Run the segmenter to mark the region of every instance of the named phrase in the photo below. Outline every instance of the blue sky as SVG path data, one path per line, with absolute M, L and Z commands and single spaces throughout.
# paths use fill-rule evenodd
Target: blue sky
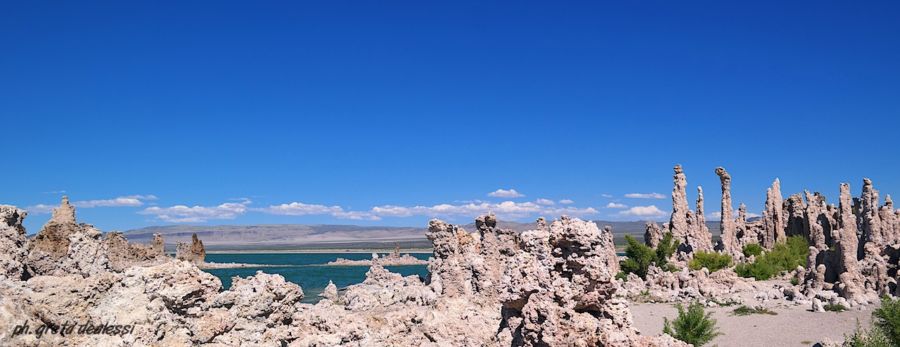
M 670 207 L 672 165 L 683 164 L 691 186 L 704 185 L 708 214 L 718 210 L 718 181 L 713 168 L 724 165 L 734 177 L 734 197 L 759 214 L 770 182 L 780 176 L 785 195 L 805 189 L 820 191 L 836 202 L 839 182 L 850 182 L 856 195 L 863 177 L 871 177 L 882 193 L 900 193 L 897 138 L 900 122 L 900 2 L 772 2 L 735 3 L 650 1 L 630 3 L 434 2 L 130 2 L 56 3 L 31 1 L 0 4 L 0 145 L 5 151 L 0 177 L 0 202 L 29 208 L 28 232 L 35 232 L 48 218 L 43 205 L 55 204 L 64 190 L 78 205 L 81 219 L 109 231 L 163 224 L 340 223 L 422 226 L 432 216 L 465 223 L 485 208 L 519 221 L 565 213 L 606 220 L 664 219 Z M 663 195 L 664 199 L 625 197 L 633 193 Z

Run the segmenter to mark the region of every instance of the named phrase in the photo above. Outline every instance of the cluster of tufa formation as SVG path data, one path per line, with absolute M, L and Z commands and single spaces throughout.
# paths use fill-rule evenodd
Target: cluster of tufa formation
M 551 346 L 576 345 L 639 346 L 686 346 L 668 336 L 656 337 L 641 336 L 632 325 L 627 303 L 614 297 L 618 285 L 614 278 L 618 268 L 610 229 L 598 229 L 594 223 L 566 218 L 548 224 L 541 219 L 538 229 L 519 234 L 499 228 L 493 215 L 478 218 L 475 233 L 437 220 L 430 221 L 427 236 L 434 244 L 428 278 L 395 274 L 374 263 L 368 271 L 365 281 L 340 291 L 330 283 L 317 304 L 302 304 L 303 289 L 280 276 L 261 273 L 245 278 L 234 278 L 231 288 L 223 291 L 221 281 L 197 267 L 195 259 L 204 252 L 185 247 L 185 261 L 164 256 L 160 239 L 147 246 L 128 244 L 120 233 L 110 233 L 104 239 L 94 227 L 74 222 L 74 209 L 65 200 L 48 224 L 29 243 L 21 223 L 26 213 L 10 206 L 0 206 L 0 326 L 10 327 L 27 321 L 58 328 L 88 322 L 126 326 L 114 333 L 78 334 L 12 335 L 11 329 L 0 331 L 1 345 L 150 346 L 193 345 L 373 346 Z
M 721 238 L 716 246 L 712 247 L 712 238 L 705 224 L 702 188 L 698 187 L 697 212 L 689 210 L 686 195 L 686 179 L 681 165 L 675 167 L 672 214 L 669 223 L 661 227 L 652 222 L 647 224 L 644 243 L 655 248 L 667 230 L 679 245 L 671 261 L 683 266 L 697 252 L 717 251 L 729 255 L 736 261 L 753 261 L 742 253 L 748 244 L 757 244 L 768 251 L 791 236 L 803 236 L 811 247 L 806 269 L 799 269 L 790 275 L 803 279 L 797 289 L 784 290 L 787 296 L 831 301 L 852 306 L 875 302 L 881 295 L 900 295 L 898 264 L 900 257 L 900 210 L 896 210 L 890 197 L 886 196 L 884 205 L 879 205 L 879 194 L 869 179 L 864 179 L 861 196 L 852 198 L 849 183 L 841 184 L 838 205 L 829 205 L 822 194 L 806 192 L 783 199 L 780 180 L 775 179 L 771 187 L 767 189 L 765 206 L 761 218 L 748 221 L 746 205 L 740 204 L 735 218 L 731 193 L 731 175 L 721 166 L 714 171 L 721 181 Z M 709 297 L 723 289 L 725 293 L 738 291 L 758 285 L 750 283 L 733 285 L 739 281 L 731 270 L 726 270 L 720 275 L 684 270 L 678 275 L 653 268 L 645 280 L 627 281 L 626 292 L 631 294 L 648 290 L 659 290 L 669 296 L 686 298 Z M 722 278 L 712 282 L 707 279 L 715 276 Z
M 192 241 L 190 244 L 182 242 L 176 243 L 176 253 L 175 257 L 180 260 L 188 261 L 197 264 L 204 264 L 206 253 L 204 245 L 195 232 L 192 236 Z
M 417 258 L 409 254 L 401 254 L 398 245 L 393 252 L 380 257 L 377 253 L 372 253 L 372 259 L 353 260 L 344 258 L 337 258 L 336 260 L 328 262 L 327 265 L 342 266 L 369 266 L 373 265 L 388 266 L 413 265 L 425 265 L 429 262 Z

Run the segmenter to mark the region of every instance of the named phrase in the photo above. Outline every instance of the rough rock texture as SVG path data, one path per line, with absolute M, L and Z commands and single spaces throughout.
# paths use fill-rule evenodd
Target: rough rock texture
M 698 186 L 698 198 L 696 204 L 697 211 L 696 214 L 690 210 L 686 193 L 687 181 L 683 169 L 679 164 L 674 167 L 672 199 L 673 205 L 672 213 L 668 225 L 668 231 L 672 233 L 674 240 L 679 244 L 678 251 L 681 253 L 691 253 L 699 251 L 709 251 L 713 250 L 712 237 L 705 223 L 702 188 Z M 690 257 L 688 254 L 682 257 Z
M 337 258 L 336 260 L 328 262 L 327 265 L 350 266 L 368 266 L 375 265 L 386 266 L 409 265 L 425 265 L 429 262 L 417 258 L 409 254 L 401 254 L 398 246 L 392 253 L 381 256 L 374 252 L 371 259 L 353 260 L 342 258 Z
M 25 279 L 28 275 L 28 270 L 26 269 L 25 262 L 27 256 L 26 247 L 27 240 L 25 234 L 25 229 L 22 223 L 28 213 L 15 207 L 6 205 L 0 205 L 0 281 L 5 278 L 14 279 Z
M 697 301 L 717 303 L 742 300 L 735 294 L 743 292 L 755 292 L 766 289 L 764 285 L 738 277 L 736 273 L 729 269 L 722 270 L 711 273 L 707 269 L 693 270 L 686 268 L 674 273 L 663 270 L 655 266 L 651 266 L 645 280 L 631 273 L 620 283 L 621 289 L 616 295 L 638 302 L 652 301 L 665 302 L 688 302 Z
M 455 226 L 438 221 L 430 222 L 429 237 L 435 242 L 429 281 L 415 276 L 404 277 L 373 264 L 363 283 L 352 285 L 339 293 L 332 282 L 317 305 L 302 304 L 303 290 L 278 275 L 258 274 L 245 278 L 234 277 L 232 287 L 222 292 L 221 282 L 191 262 L 162 257 L 158 263 L 137 261 L 118 272 L 112 265 L 136 257 L 120 253 L 131 249 L 151 255 L 157 254 L 157 243 L 134 248 L 113 232 L 104 239 L 88 233 L 92 228 L 66 230 L 69 243 L 59 266 L 46 273 L 23 280 L 17 276 L 0 282 L 0 326 L 13 326 L 25 321 L 57 327 L 74 322 L 122 325 L 112 334 L 47 334 L 38 339 L 34 334 L 12 336 L 8 330 L 0 331 L 0 345 L 153 346 L 209 345 L 298 346 L 484 346 L 535 345 L 528 341 L 556 341 L 551 345 L 564 345 L 568 342 L 607 342 L 611 346 L 684 346 L 669 337 L 640 337 L 632 326 L 626 302 L 612 297 L 618 285 L 612 278 L 618 267 L 610 229 L 599 229 L 594 223 L 566 218 L 524 233 L 544 237 L 521 237 L 515 232 L 497 229 L 495 219 L 490 215 L 477 220 L 478 233 L 468 233 Z M 524 299 L 531 313 L 522 313 L 531 320 L 526 329 L 512 329 L 503 315 L 513 296 Z M 20 216 L 4 219 L 3 237 L 19 237 Z M 25 243 L 3 243 L 9 254 L 21 257 Z M 552 281 L 527 283 L 520 280 L 545 275 Z M 540 324 L 540 315 L 552 317 L 551 324 Z M 4 216 L 14 216 L 17 210 L 2 209 Z M 540 293 L 520 290 L 534 284 Z M 524 274 L 510 278 L 511 268 Z
M 857 256 L 859 241 L 857 235 L 857 221 L 852 208 L 849 184 L 842 183 L 840 190 L 840 229 L 835 230 L 835 246 L 838 257 L 838 279 L 840 283 L 836 287 L 841 296 L 849 300 L 857 301 L 864 300 L 865 292 L 863 286 L 864 281 L 860 271 Z
M 801 235 L 810 238 L 804 234 L 805 230 L 804 224 L 808 219 L 806 216 L 806 207 L 804 203 L 801 194 L 793 194 L 788 199 L 783 202 L 783 209 L 786 219 L 785 232 L 786 236 L 790 236 Z
M 731 193 L 731 177 L 723 167 L 718 167 L 715 171 L 720 178 L 722 194 L 721 207 L 721 249 L 726 253 L 731 255 L 736 258 L 741 257 L 741 249 L 736 236 L 736 227 L 734 221 L 733 207 Z
M 761 244 L 765 249 L 770 249 L 774 246 L 776 242 L 783 243 L 786 239 L 785 229 L 786 216 L 785 218 L 784 204 L 780 187 L 780 180 L 776 178 L 771 187 L 767 191 L 765 209 L 763 212 L 763 222 L 765 233 Z
M 707 252 L 712 251 L 714 247 L 712 239 L 712 235 L 706 223 L 703 189 L 698 185 L 697 190 L 698 196 L 696 202 L 696 227 L 692 236 L 688 242 L 694 245 L 694 249 Z
M 673 235 L 674 238 L 680 242 L 684 242 L 686 236 L 690 233 L 689 228 L 688 215 L 690 210 L 688 204 L 686 191 L 687 181 L 681 165 L 677 165 L 673 168 L 675 173 L 673 180 L 674 185 L 672 193 L 672 212 L 669 224 L 669 230 Z
M 139 264 L 147 264 L 158 263 L 164 261 L 166 256 L 163 250 L 163 240 L 161 234 L 155 234 L 152 245 L 146 245 L 130 244 L 121 232 L 111 232 L 106 234 L 103 242 L 107 252 L 107 257 L 109 261 L 109 268 L 115 271 L 123 271 L 129 267 Z
M 631 315 L 627 308 L 627 302 L 613 297 L 618 287 L 613 277 L 618 269 L 609 266 L 618 262 L 613 248 L 608 247 L 605 243 L 608 238 L 593 223 L 564 218 L 551 224 L 549 230 L 526 231 L 520 235 L 520 247 L 522 251 L 515 254 L 509 263 L 502 284 L 503 318 L 498 336 L 512 335 L 510 344 L 514 346 L 594 346 L 674 345 L 678 343 L 671 340 L 644 338 L 639 336 L 632 326 Z
M 142 245 L 130 244 L 120 232 L 107 233 L 104 238 L 102 233 L 91 225 L 77 222 L 75 208 L 69 202 L 68 197 L 63 197 L 61 205 L 54 210 L 51 218 L 27 245 L 26 265 L 34 275 L 54 275 L 77 274 L 85 276 L 110 270 L 115 271 L 123 271 L 132 266 L 157 264 L 165 260 L 162 236 L 156 234 L 151 245 Z
M 657 223 L 651 221 L 647 221 L 645 228 L 644 241 L 647 246 L 654 248 L 658 246 L 663 237 L 663 231 Z
M 202 242 L 195 232 L 192 236 L 192 241 L 190 244 L 184 243 L 178 243 L 176 246 L 176 259 L 187 261 L 197 264 L 203 264 L 206 256 L 205 248 Z
M 88 276 L 93 273 L 104 272 L 108 267 L 108 262 L 106 249 L 101 239 L 101 232 L 89 224 L 78 224 L 75 218 L 75 209 L 69 202 L 68 197 L 63 197 L 61 205 L 54 210 L 51 218 L 28 244 L 28 255 L 26 261 L 27 265 L 35 275 L 54 275 L 77 274 Z

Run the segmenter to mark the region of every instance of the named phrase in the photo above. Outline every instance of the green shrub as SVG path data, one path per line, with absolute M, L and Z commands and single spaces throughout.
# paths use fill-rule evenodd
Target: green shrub
M 639 242 L 633 237 L 630 235 L 626 235 L 625 237 L 627 244 L 625 252 L 626 259 L 621 262 L 620 264 L 622 272 L 627 273 L 634 273 L 643 278 L 645 278 L 650 265 L 656 261 L 656 252 L 651 248 Z
M 877 325 L 868 330 L 861 329 L 858 320 L 856 328 L 853 334 L 849 336 L 845 335 L 845 342 L 842 346 L 849 347 L 890 347 L 895 346 L 887 335 Z
M 711 252 L 701 252 L 703 251 L 694 253 L 693 259 L 688 263 L 691 270 L 698 270 L 706 267 L 710 272 L 714 272 L 724 268 L 730 267 L 732 264 L 732 258 L 730 255 Z
M 740 264 L 734 268 L 738 275 L 742 277 L 752 277 L 758 280 L 766 280 L 783 271 L 789 271 L 794 269 L 799 266 L 805 266 L 808 255 L 808 244 L 805 238 L 801 236 L 792 236 L 784 243 L 777 244 L 772 250 L 760 256 L 752 263 Z
M 790 283 L 795 286 L 798 285 L 799 285 L 800 281 L 799 278 L 795 277 L 794 277 L 790 279 Z
M 768 309 L 761 307 L 750 307 L 742 305 L 732 311 L 732 315 L 743 316 L 754 314 L 777 315 L 777 313 Z
M 824 305 L 824 311 L 835 312 L 840 312 L 847 311 L 847 307 L 846 307 L 841 304 L 832 304 L 831 303 Z
M 627 243 L 625 251 L 626 259 L 620 262 L 621 271 L 625 274 L 634 273 L 640 277 L 645 278 L 650 266 L 655 265 L 665 270 L 672 270 L 668 263 L 668 259 L 674 252 L 677 246 L 671 233 L 666 233 L 660 243 L 658 247 L 654 249 L 638 241 L 630 235 L 626 235 L 625 239 Z
M 656 249 L 656 265 L 661 268 L 665 269 L 669 258 L 674 254 L 678 245 L 674 242 L 674 238 L 672 233 L 668 232 L 664 234 L 663 238 L 658 245 Z
M 749 244 L 744 246 L 743 251 L 744 256 L 748 257 L 753 256 L 758 256 L 762 254 L 764 250 L 759 244 Z
M 900 346 L 900 301 L 886 296 L 882 298 L 881 306 L 873 312 L 874 324 L 878 328 L 890 339 L 895 346 Z
M 681 341 L 692 344 L 698 347 L 702 346 L 721 334 L 716 327 L 716 321 L 710 318 L 711 313 L 705 313 L 702 304 L 694 302 L 686 309 L 680 304 L 677 304 L 678 316 L 670 322 L 667 318 L 664 318 L 664 327 L 663 332 Z

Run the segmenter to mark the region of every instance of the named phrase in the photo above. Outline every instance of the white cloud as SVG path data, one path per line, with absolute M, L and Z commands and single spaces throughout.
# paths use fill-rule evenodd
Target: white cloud
M 602 196 L 600 197 L 607 198 L 613 198 L 613 195 L 605 193 L 604 193 L 600 195 Z
M 388 217 L 402 218 L 415 216 L 434 217 L 466 217 L 471 218 L 492 212 L 502 219 L 513 220 L 541 216 L 555 217 L 562 215 L 577 217 L 593 216 L 600 213 L 597 209 L 590 207 L 560 206 L 548 199 L 539 199 L 533 202 L 517 202 L 513 201 L 493 202 L 476 201 L 438 204 L 428 206 L 422 205 L 409 206 L 391 205 L 375 206 L 368 210 L 350 210 L 338 205 L 327 205 L 293 202 L 258 208 L 249 208 L 249 199 L 238 203 L 227 203 L 217 206 L 196 206 L 190 207 L 183 205 L 168 207 L 148 207 L 139 213 L 153 215 L 161 220 L 174 223 L 197 222 L 219 219 L 233 219 L 248 211 L 259 212 L 276 215 L 295 216 L 326 215 L 339 219 L 360 220 L 378 220 Z
M 405 206 L 387 205 L 373 207 L 370 212 L 374 215 L 382 217 L 405 217 L 416 216 L 439 217 L 474 217 L 487 213 L 492 212 L 502 219 L 518 219 L 532 216 L 543 215 L 550 216 L 567 215 L 579 217 L 598 214 L 596 209 L 589 207 L 585 208 L 569 207 L 557 207 L 542 205 L 532 202 L 521 202 L 505 201 L 500 203 L 492 203 L 440 204 L 429 206 Z
M 630 193 L 623 195 L 627 198 L 644 199 L 665 199 L 666 197 L 665 195 L 657 193 L 653 192 L 655 193 Z
M 153 195 L 131 195 L 127 196 L 117 197 L 112 199 L 94 200 L 75 201 L 72 203 L 75 207 L 82 208 L 107 207 L 133 207 L 142 206 L 145 201 L 157 200 L 157 197 Z
M 149 207 L 139 212 L 141 214 L 154 216 L 162 221 L 174 223 L 199 223 L 211 220 L 230 220 L 242 215 L 248 210 L 247 205 L 251 203 L 248 199 L 238 203 L 225 203 L 215 206 L 195 206 L 191 207 L 183 205 L 177 205 L 169 207 Z
M 563 199 L 558 201 L 560 202 L 558 203 L 566 205 L 573 204 L 574 202 L 573 200 L 567 199 Z
M 524 197 L 525 195 L 518 192 L 514 189 L 507 189 L 509 190 L 501 189 L 497 189 L 497 190 L 488 194 L 488 196 L 500 198 L 517 198 Z
M 308 204 L 300 202 L 292 202 L 287 204 L 273 205 L 263 208 L 253 210 L 276 215 L 298 216 L 315 215 L 330 215 L 336 218 L 342 219 L 361 220 L 380 220 L 380 217 L 364 211 L 346 211 L 340 206 L 329 206 L 317 204 Z
M 621 215 L 641 217 L 660 217 L 665 215 L 668 213 L 661 210 L 654 205 L 648 206 L 636 206 L 620 212 Z
M 313 215 L 332 214 L 344 211 L 340 206 L 328 206 L 317 204 L 307 204 L 300 202 L 292 202 L 287 204 L 274 205 L 259 210 L 268 213 L 278 215 L 300 216 L 307 215 Z
M 158 198 L 153 195 L 130 195 L 126 196 L 122 196 L 109 199 L 87 200 L 74 201 L 70 203 L 78 208 L 114 207 L 137 207 L 142 206 L 148 201 L 156 200 Z M 58 205 L 42 204 L 37 204 L 39 205 L 30 206 L 25 209 L 32 214 L 44 214 L 51 213 L 54 208 L 58 207 Z
M 615 209 L 623 209 L 628 207 L 627 205 L 619 203 L 611 202 L 606 205 L 606 208 Z
M 38 205 L 29 206 L 24 209 L 30 214 L 34 215 L 51 213 L 54 208 L 58 207 L 58 206 L 42 204 L 38 204 Z

